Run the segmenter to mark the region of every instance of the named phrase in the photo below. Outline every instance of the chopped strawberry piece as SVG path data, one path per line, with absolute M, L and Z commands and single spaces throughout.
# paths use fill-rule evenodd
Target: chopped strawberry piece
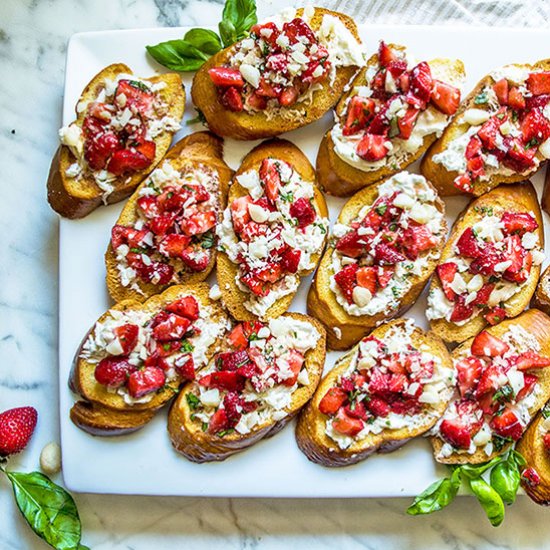
M 524 103 L 524 108 L 531 109 L 535 108 L 539 108 L 544 109 L 550 101 L 550 94 L 545 94 L 537 96 L 529 96 L 524 99 L 522 96 Z
M 108 159 L 116 152 L 122 149 L 122 144 L 119 138 L 112 132 L 106 132 L 99 135 L 95 135 L 85 140 L 84 149 L 84 157 L 89 166 L 92 170 L 100 170 L 106 167 Z
M 403 232 L 401 239 L 401 244 L 404 249 L 405 253 L 409 259 L 413 260 L 417 259 L 420 253 L 431 249 L 438 243 L 437 239 L 426 225 L 417 224 L 413 222 L 409 222 L 409 226 Z
M 522 268 L 524 264 L 525 251 L 522 245 L 521 238 L 516 234 L 506 237 L 504 241 L 506 245 L 505 254 L 506 259 L 512 263 L 505 271 L 511 274 L 518 273 Z
M 207 375 L 206 375 L 199 379 L 199 384 L 205 387 L 229 391 L 236 391 L 240 392 L 244 388 L 245 378 L 235 371 L 215 371 Z
M 265 188 L 265 192 L 266 196 L 271 203 L 274 204 L 279 195 L 279 192 L 282 185 L 278 164 L 279 161 L 268 158 L 263 160 L 259 170 L 259 177 Z
M 267 235 L 268 225 L 264 224 L 260 224 L 253 221 L 249 221 L 244 227 L 240 233 L 241 240 L 248 243 L 260 236 Z
M 229 392 L 224 396 L 223 401 L 223 406 L 226 413 L 229 428 L 235 427 L 238 423 L 242 415 L 242 406 L 243 400 L 237 392 Z
M 353 304 L 353 290 L 356 285 L 356 276 L 358 268 L 357 264 L 354 263 L 346 266 L 340 271 L 334 275 L 334 279 L 337 284 L 340 288 L 342 292 L 348 303 Z
M 549 453 L 550 453 L 550 432 L 543 435 L 543 446 L 546 452 Z
M 186 318 L 192 321 L 196 321 L 199 317 L 199 305 L 197 300 L 192 296 L 185 296 L 168 304 L 165 308 L 166 311 L 173 313 Z
M 217 221 L 216 214 L 214 211 L 201 211 L 197 210 L 190 212 L 186 212 L 185 217 L 181 224 L 182 228 L 187 235 L 191 236 L 204 234 L 215 226 Z
M 260 80 L 259 86 L 256 92 L 259 96 L 270 98 L 278 98 L 281 92 L 281 86 L 275 86 L 269 83 L 262 77 Z
M 489 149 L 496 149 L 498 136 L 500 136 L 500 126 L 506 119 L 505 111 L 501 112 L 504 108 L 484 123 L 478 131 L 477 135 L 485 147 Z M 502 120 L 497 117 L 503 116 Z
M 502 413 L 493 417 L 490 423 L 491 428 L 499 435 L 502 437 L 508 437 L 515 441 L 521 438 L 524 429 L 518 418 L 512 409 L 506 408 Z
M 324 414 L 328 415 L 332 415 L 336 413 L 340 408 L 343 405 L 348 401 L 348 394 L 344 390 L 337 386 L 333 386 L 328 390 L 319 403 L 319 411 Z
M 430 100 L 437 108 L 439 110 L 445 114 L 450 116 L 455 114 L 460 104 L 461 94 L 459 89 L 445 82 L 438 80 L 433 80 L 433 88 Z
M 125 96 L 122 102 L 125 106 L 145 116 L 150 110 L 154 99 L 154 95 L 144 83 L 140 81 L 136 81 L 121 79 L 118 83 L 115 93 L 115 98 L 120 105 L 121 95 Z
M 164 386 L 166 379 L 165 373 L 161 368 L 155 367 L 146 367 L 131 373 L 128 379 L 127 386 L 129 394 L 134 398 L 138 398 L 156 391 Z
M 230 207 L 234 229 L 236 233 L 241 233 L 244 227 L 250 220 L 250 215 L 248 209 L 248 205 L 254 200 L 249 195 L 245 195 L 237 198 L 233 200 Z
M 375 257 L 376 261 L 383 265 L 394 265 L 406 259 L 404 255 L 398 252 L 388 244 L 381 242 L 376 246 L 375 251 Z
M 400 82 L 400 77 L 404 74 L 407 69 L 408 65 L 406 59 L 395 59 L 388 64 L 387 70 L 398 83 Z M 408 86 L 406 90 L 403 91 L 408 91 Z
M 538 227 L 538 223 L 534 217 L 530 213 L 522 212 L 511 212 L 507 211 L 502 215 L 501 220 L 504 226 L 504 229 L 507 234 L 517 234 L 521 236 L 525 233 L 535 231 Z
M 399 131 L 399 137 L 403 139 L 408 139 L 411 135 L 418 116 L 420 112 L 419 110 L 413 107 L 409 107 L 404 115 L 397 120 Z
M 378 61 L 381 67 L 387 67 L 391 62 L 398 59 L 397 53 L 388 46 L 384 41 L 380 41 L 378 53 Z
M 183 262 L 191 271 L 198 272 L 203 271 L 208 265 L 210 261 L 210 254 L 199 245 L 193 245 L 188 247 L 182 252 L 181 257 Z
M 285 273 L 295 273 L 298 271 L 301 254 L 300 250 L 287 247 L 283 252 L 281 256 L 281 261 L 280 266 Z
M 469 194 L 472 190 L 471 183 L 472 185 L 472 177 L 468 174 L 462 174 L 458 176 L 452 181 L 454 186 L 461 191 Z
M 253 273 L 249 272 L 242 275 L 240 280 L 244 284 L 256 295 L 261 297 L 269 295 L 269 289 L 268 285 L 264 282 L 257 279 Z
M 227 337 L 229 342 L 234 349 L 239 350 L 243 350 L 247 348 L 248 344 L 248 339 L 244 332 L 243 323 L 238 323 L 232 330 Z
M 521 110 L 525 109 L 526 105 L 526 101 L 518 87 L 513 87 L 509 89 L 508 102 L 509 107 L 515 110 Z
M 482 286 L 482 288 L 478 290 L 475 297 L 471 303 L 475 306 L 482 307 L 486 306 L 488 302 L 490 296 L 494 288 L 494 284 L 490 283 L 487 283 Z
M 428 102 L 432 94 L 432 90 L 434 85 L 429 65 L 425 62 L 421 62 L 412 69 L 410 75 L 410 92 L 419 99 L 424 102 Z
M 316 218 L 316 213 L 311 203 L 308 199 L 302 197 L 297 200 L 291 204 L 289 212 L 291 216 L 297 219 L 299 228 L 304 228 L 314 222 Z
M 366 288 L 374 295 L 376 291 L 377 285 L 377 268 L 370 266 L 362 267 L 357 270 L 356 275 L 357 284 L 362 287 Z
M 153 319 L 153 337 L 160 342 L 167 342 L 173 340 L 180 340 L 187 332 L 191 325 L 191 320 L 176 314 L 162 312 Z
M 480 356 L 494 357 L 501 356 L 509 350 L 509 345 L 502 340 L 488 332 L 487 330 L 482 330 L 474 339 L 471 346 L 471 352 L 473 355 Z
M 254 92 L 248 96 L 247 100 L 247 104 L 251 107 L 256 110 L 262 110 L 266 109 L 267 105 L 267 99 Z
M 393 267 L 383 266 L 377 266 L 376 271 L 377 277 L 377 281 L 380 288 L 385 288 L 389 283 L 392 279 L 394 272 L 395 271 Z
M 332 422 L 332 426 L 334 430 L 341 434 L 346 435 L 350 437 L 354 437 L 362 430 L 364 425 L 362 420 L 348 416 L 344 410 L 345 409 L 340 409 L 335 417 Z
M 542 113 L 539 108 L 534 108 L 527 113 L 523 119 L 520 127 L 524 143 L 528 144 L 532 143 L 539 144 L 546 140 L 550 135 L 550 123 Z
M 208 428 L 208 433 L 213 435 L 224 431 L 230 427 L 230 424 L 228 419 L 227 414 L 225 409 L 218 409 L 211 417 L 209 421 Z
M 128 323 L 121 326 L 114 328 L 113 332 L 116 336 L 121 346 L 122 350 L 122 355 L 128 355 L 135 347 L 137 343 L 139 334 L 139 327 L 134 324 Z
M 158 249 L 161 254 L 168 257 L 175 258 L 180 257 L 191 242 L 191 238 L 185 235 L 172 233 L 164 236 L 159 242 Z
M 472 394 L 481 377 L 482 371 L 484 365 L 481 359 L 473 356 L 469 356 L 460 360 L 454 365 L 457 370 L 458 386 L 461 397 L 465 397 Z
M 151 165 L 151 159 L 146 156 L 135 148 L 131 148 L 129 149 L 119 149 L 112 155 L 107 165 L 107 170 L 117 176 L 123 175 L 124 174 L 143 170 Z
M 467 320 L 472 316 L 474 308 L 473 304 L 465 304 L 465 295 L 458 295 L 454 304 L 453 310 L 450 317 L 450 321 L 455 323 Z
M 222 87 L 229 87 L 233 86 L 241 89 L 244 85 L 244 81 L 239 70 L 226 67 L 214 67 L 208 70 L 209 75 L 214 85 Z
M 387 148 L 385 144 L 386 140 L 385 136 L 381 135 L 374 135 L 370 133 L 366 133 L 357 146 L 357 153 L 360 157 L 369 162 L 374 162 L 380 160 L 386 156 L 389 150 Z
M 495 325 L 503 321 L 506 317 L 506 310 L 501 307 L 495 307 L 483 315 L 485 319 L 490 325 Z
M 550 366 L 550 358 L 542 356 L 536 352 L 532 350 L 527 351 L 522 353 L 509 360 L 515 365 L 518 370 L 522 371 L 536 368 L 536 369 L 545 367 Z
M 258 269 L 254 270 L 254 274 L 255 278 L 261 281 L 273 283 L 277 281 L 282 277 L 283 273 L 282 266 L 278 264 L 271 263 L 266 267 L 262 269 Z
M 506 156 L 503 160 L 503 164 L 507 167 L 518 172 L 522 172 L 531 168 L 534 166 L 534 158 L 537 151 L 537 147 L 527 147 L 519 138 L 515 138 L 509 141 L 509 148 Z
M 111 242 L 114 249 L 118 249 L 122 244 L 126 244 L 131 248 L 139 248 L 147 246 L 145 242 L 146 238 L 149 233 L 147 229 L 137 230 L 131 227 L 122 226 L 117 224 L 111 229 Z
M 508 100 L 509 86 L 507 78 L 503 78 L 498 81 L 494 83 L 492 87 L 498 100 L 500 105 L 508 105 Z
M 290 44 L 295 44 L 301 40 L 312 43 L 318 43 L 314 33 L 305 20 L 299 17 L 297 17 L 289 22 L 284 23 L 282 31 L 289 39 Z
M 242 96 L 240 91 L 237 87 L 233 86 L 226 89 L 221 96 L 221 102 L 225 107 L 231 111 L 235 112 L 239 112 L 243 110 L 243 103 Z
M 185 362 L 181 365 L 176 362 L 176 370 L 182 380 L 191 381 L 195 379 L 195 374 L 194 360 L 192 356 L 189 356 Z
M 146 282 L 152 282 L 153 284 L 164 285 L 169 283 L 173 277 L 174 269 L 171 265 L 165 264 L 161 262 L 153 261 L 146 265 L 143 261 L 142 254 L 127 253 L 126 258 L 128 265 L 134 269 L 139 277 Z
M 534 468 L 530 467 L 523 470 L 521 474 L 521 479 L 523 483 L 530 487 L 536 487 L 541 483 L 541 479 L 539 474 Z
M 336 244 L 336 249 L 344 255 L 349 257 L 356 258 L 362 255 L 365 249 L 366 243 L 366 236 L 361 235 L 360 236 L 356 230 L 347 233 L 338 240 Z
M 283 89 L 278 99 L 280 105 L 287 107 L 295 104 L 298 98 L 299 94 L 298 88 L 294 86 L 290 86 Z
M 355 134 L 366 128 L 368 124 L 373 118 L 375 111 L 375 103 L 372 99 L 359 96 L 353 96 L 349 103 L 346 120 L 342 132 L 345 136 Z
M 437 266 L 436 270 L 442 286 L 442 289 L 445 295 L 449 300 L 454 301 L 456 295 L 454 291 L 452 290 L 451 285 L 453 281 L 458 270 L 457 264 L 453 262 L 447 262 Z
M 136 370 L 136 367 L 130 364 L 127 357 L 108 357 L 101 360 L 96 367 L 94 374 L 96 381 L 100 384 L 113 388 L 118 388 L 125 384 L 130 374 Z
M 282 381 L 282 384 L 286 386 L 293 386 L 296 382 L 301 369 L 304 362 L 304 357 L 298 350 L 292 349 L 286 354 L 285 354 L 284 358 L 288 364 L 293 376 L 291 376 Z
M 165 235 L 172 227 L 174 223 L 175 219 L 175 214 L 167 213 L 155 217 L 149 221 L 149 227 L 154 234 L 160 236 Z
M 524 373 L 524 385 L 519 391 L 516 396 L 515 401 L 518 403 L 532 393 L 538 380 L 538 377 L 535 375 Z
M 366 420 L 368 416 L 370 416 L 365 406 L 364 402 L 355 401 L 351 404 L 349 404 L 344 407 L 344 411 L 348 417 L 355 418 L 363 420 Z
M 520 269 L 517 271 L 506 270 L 503 277 L 508 280 L 519 283 L 525 282 L 529 278 L 531 270 L 533 260 L 531 251 L 527 251 L 523 257 L 523 262 Z M 524 252 L 522 249 L 522 254 Z
M 473 135 L 470 139 L 466 148 L 465 153 L 465 158 L 468 160 L 479 157 L 482 152 L 482 145 L 481 141 L 478 136 Z
M 138 207 L 142 212 L 146 218 L 153 218 L 159 214 L 158 203 L 156 197 L 149 195 L 139 197 L 137 201 Z
M 280 32 L 277 26 L 274 22 L 266 22 L 261 24 L 257 24 L 251 27 L 250 32 L 252 34 L 259 38 L 263 39 L 265 41 L 273 48 L 277 48 L 277 39 L 280 34 Z M 261 32 L 265 29 L 264 33 Z
M 471 227 L 466 228 L 456 243 L 456 246 L 460 255 L 470 258 L 477 258 L 483 255 L 483 250 L 477 240 Z
M 153 141 L 145 141 L 136 146 L 136 150 L 144 156 L 151 162 L 154 160 L 156 152 L 156 143 Z
M 529 91 L 535 96 L 546 94 L 550 94 L 550 72 L 543 71 L 539 72 L 530 73 L 527 79 L 526 85 Z
M 216 358 L 216 365 L 220 370 L 225 371 L 237 371 L 241 367 L 245 365 L 250 362 L 249 352 L 248 354 L 246 350 L 241 349 L 236 351 L 219 353 Z
M 283 53 L 277 53 L 269 55 L 266 59 L 266 67 L 269 69 L 278 73 L 286 73 L 288 68 L 289 60 L 287 55 Z
M 456 448 L 461 449 L 469 449 L 471 442 L 472 434 L 469 426 L 463 424 L 462 419 L 458 418 L 452 420 L 444 419 L 441 424 L 439 430 L 442 438 Z
M 379 397 L 371 396 L 369 400 L 366 402 L 366 406 L 372 414 L 376 417 L 386 417 L 390 411 L 390 407 L 388 403 Z

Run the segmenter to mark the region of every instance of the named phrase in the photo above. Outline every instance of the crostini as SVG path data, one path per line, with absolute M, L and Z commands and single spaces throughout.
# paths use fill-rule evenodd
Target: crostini
M 309 291 L 307 301 L 308 313 L 319 319 L 327 328 L 327 341 L 330 349 L 348 349 L 380 323 L 402 313 L 413 304 L 430 277 L 438 262 L 447 232 L 443 204 L 432 186 L 424 177 L 403 171 L 383 183 L 360 191 L 345 204 L 333 229 L 333 233 Z
M 296 430 L 296 438 L 299 448 L 311 461 L 327 466 L 344 466 L 356 463 L 376 452 L 390 452 L 405 444 L 411 438 L 427 432 L 444 412 L 453 393 L 454 375 L 451 359 L 441 339 L 416 327 L 412 320 L 398 319 L 376 329 L 336 363 L 335 367 L 321 382 L 312 399 L 300 414 Z
M 205 282 L 187 286 L 174 286 L 142 303 L 132 300 L 125 300 L 115 305 L 100 317 L 85 338 L 76 355 L 68 384 L 84 401 L 77 402 L 70 412 L 71 420 L 79 427 L 95 435 L 116 435 L 138 429 L 153 418 L 154 412 L 173 398 L 182 382 L 195 379 L 195 373 L 205 366 L 215 351 L 219 339 L 227 329 L 229 320 L 219 303 L 209 298 L 209 287 Z
M 267 21 L 253 26 L 248 37 L 211 57 L 194 76 L 191 92 L 194 104 L 203 114 L 210 129 L 219 135 L 248 140 L 272 137 L 308 124 L 322 117 L 338 100 L 346 85 L 363 61 L 363 51 L 355 23 L 346 15 L 321 8 L 306 7 L 298 10 L 289 8 Z
M 194 462 L 219 461 L 245 449 L 262 439 L 274 435 L 290 421 L 313 395 L 321 377 L 325 359 L 325 340 L 323 327 L 315 320 L 299 313 L 288 313 L 264 323 L 257 321 L 238 323 L 224 339 L 221 352 L 217 353 L 195 381 L 185 385 L 170 410 L 168 428 L 171 440 L 175 449 Z
M 550 505 L 550 401 L 541 410 L 527 429 L 515 448 L 525 459 L 527 463 L 525 469 L 522 473 L 522 487 L 531 499 L 537 503 L 546 506 Z
M 209 132 L 199 132 L 185 137 L 170 149 L 168 153 L 158 166 L 140 185 L 124 207 L 112 231 L 112 237 L 105 256 L 108 292 L 115 301 L 130 299 L 141 301 L 160 292 L 172 284 L 191 284 L 205 280 L 215 266 L 217 240 L 214 227 L 221 222 L 229 185 L 233 172 L 223 160 L 223 141 Z
M 47 184 L 48 190 L 48 200 L 52 208 L 62 216 L 69 218 L 82 218 L 102 204 L 111 204 L 122 200 L 131 194 L 136 187 L 164 156 L 170 145 L 173 134 L 179 130 L 184 111 L 185 95 L 180 75 L 173 73 L 164 74 L 142 79 L 134 75 L 128 66 L 118 63 L 107 66 L 95 76 L 84 89 L 76 106 L 76 120 L 59 131 L 61 144 L 52 161 Z
M 539 310 L 531 309 L 514 319 L 504 321 L 498 325 L 486 329 L 454 350 L 452 356 L 457 375 L 457 385 L 458 393 L 434 429 L 432 440 L 435 459 L 439 462 L 448 464 L 483 463 L 504 452 L 515 442 L 519 440 L 532 419 L 550 397 L 550 318 Z
M 531 307 L 539 309 L 550 316 L 550 266 L 548 266 L 541 275 L 531 301 Z
M 445 246 L 430 287 L 426 315 L 433 331 L 447 342 L 461 342 L 477 334 L 488 324 L 494 325 L 506 318 L 515 317 L 526 308 L 535 290 L 544 258 L 544 235 L 542 218 L 535 191 L 530 182 L 500 187 L 472 201 L 460 215 L 452 228 L 450 237 Z
M 382 42 L 377 53 L 372 56 L 351 83 L 349 91 L 342 97 L 336 108 L 336 123 L 323 138 L 317 157 L 317 173 L 320 186 L 328 193 L 339 196 L 348 196 L 365 187 L 400 171 L 422 156 L 427 149 L 441 134 L 459 107 L 464 76 L 464 65 L 460 60 L 438 59 L 418 63 L 412 60 L 405 47 Z
M 453 120 L 438 141 L 434 143 L 422 160 L 421 172 L 436 185 L 442 196 L 470 193 L 477 196 L 484 194 L 501 183 L 513 183 L 525 180 L 538 169 L 540 163 L 550 157 L 550 108 L 548 104 L 550 97 L 550 60 L 543 60 L 532 65 L 524 64 L 509 65 L 495 71 L 483 78 L 466 99 Z
M 276 317 L 287 310 L 298 288 L 301 278 L 314 270 L 324 249 L 328 229 L 327 208 L 324 197 L 316 185 L 315 172 L 307 157 L 293 144 L 284 140 L 271 140 L 261 144 L 248 153 L 236 173 L 229 191 L 228 207 L 224 213 L 222 224 L 218 226 L 219 248 L 217 259 L 217 277 L 223 300 L 230 312 L 237 320 Z

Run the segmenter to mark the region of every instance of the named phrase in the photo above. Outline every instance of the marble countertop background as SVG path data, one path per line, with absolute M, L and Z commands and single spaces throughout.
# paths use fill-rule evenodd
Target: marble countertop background
M 0 410 L 30 404 L 39 409 L 39 426 L 27 451 L 10 462 L 11 469 L 37 470 L 40 450 L 49 441 L 58 439 L 57 386 L 57 218 L 46 203 L 45 182 L 60 123 L 66 45 L 71 34 L 82 31 L 208 23 L 219 18 L 222 1 L 174 0 L 1 0 L 0 5 L 0 184 L 2 188 L 0 211 Z M 410 499 L 300 500 L 128 497 L 77 494 L 76 498 L 83 524 L 83 542 L 94 549 L 159 549 L 192 546 L 196 548 L 313 548 L 334 547 L 379 549 L 416 548 L 430 549 L 511 548 L 543 548 L 548 538 L 547 511 L 521 496 L 499 529 L 492 529 L 474 499 L 459 498 L 450 508 L 433 516 L 410 518 L 403 513 Z M 549 27 L 550 1 L 451 0 L 375 0 L 328 0 L 317 2 L 357 16 L 359 20 L 381 23 L 428 23 Z M 0 549 L 46 549 L 27 527 L 16 508 L 4 476 L 0 481 Z M 258 1 L 260 16 L 276 11 L 281 1 Z

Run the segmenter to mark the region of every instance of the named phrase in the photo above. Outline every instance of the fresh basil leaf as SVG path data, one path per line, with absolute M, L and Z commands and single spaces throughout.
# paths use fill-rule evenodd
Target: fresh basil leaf
M 518 470 L 520 470 L 526 466 L 527 462 L 524 456 L 516 450 L 514 449 L 510 451 L 510 453 L 509 458 L 513 459 L 516 464 L 517 464 Z
M 250 28 L 257 23 L 256 4 L 255 0 L 226 0 L 222 16 L 222 22 L 220 25 L 220 33 L 225 46 L 229 46 L 236 41 L 246 37 Z M 227 23 L 231 23 L 233 27 L 236 39 L 231 42 L 227 43 L 222 32 L 222 24 L 226 27 Z M 227 26 L 226 29 L 230 28 Z
M 491 471 L 490 478 L 490 485 L 500 496 L 505 504 L 512 504 L 516 498 L 517 491 L 520 485 L 520 473 L 513 457 L 510 455 L 508 459 L 495 466 Z
M 224 47 L 227 47 L 237 42 L 237 33 L 234 25 L 231 21 L 227 21 L 223 20 L 218 25 L 220 36 L 222 40 Z
M 221 50 L 222 44 L 219 36 L 212 30 L 200 28 L 194 28 L 187 32 L 184 37 L 185 41 L 205 54 L 212 55 Z
M 461 471 L 467 478 L 472 479 L 479 477 L 486 471 L 504 460 L 504 457 L 498 456 L 487 462 L 482 464 L 478 465 L 465 464 L 460 467 Z
M 496 527 L 501 524 L 504 518 L 505 510 L 503 500 L 496 490 L 482 478 L 478 477 L 473 479 L 468 480 L 471 491 L 477 498 L 492 525 Z
M 200 68 L 210 55 L 205 54 L 185 40 L 171 40 L 152 46 L 153 45 L 146 46 L 148 53 L 158 62 L 162 65 L 172 70 L 183 72 L 190 71 L 194 71 Z
M 46 476 L 38 472 L 27 473 L 13 472 L 6 472 L 7 477 L 11 480 L 16 501 L 21 512 L 35 533 L 57 550 L 73 550 L 77 548 L 87 548 L 80 545 L 81 535 L 81 523 L 75 502 L 69 493 L 54 483 Z
M 460 486 L 461 480 L 460 469 L 456 468 L 453 472 L 450 478 L 444 478 L 433 483 L 428 488 L 415 498 L 412 505 L 407 509 L 407 513 L 411 515 L 429 514 L 438 511 L 447 506 L 452 502 L 456 495 Z

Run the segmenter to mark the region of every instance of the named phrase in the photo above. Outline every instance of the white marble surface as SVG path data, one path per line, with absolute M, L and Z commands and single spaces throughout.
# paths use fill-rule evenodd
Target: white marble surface
M 32 403 L 39 411 L 40 419 L 34 439 L 25 453 L 11 461 L 12 469 L 37 469 L 40 450 L 46 442 L 58 439 L 57 386 L 57 220 L 46 204 L 45 184 L 50 158 L 56 147 L 56 130 L 60 123 L 65 49 L 70 34 L 80 31 L 166 25 L 208 23 L 219 16 L 220 3 L 190 0 L 4 0 L 0 1 L 0 110 L 0 180 L 3 190 L 0 213 L 0 410 Z M 411 518 L 403 514 L 409 499 L 363 500 L 276 500 L 119 497 L 81 494 L 75 496 L 83 520 L 84 542 L 94 549 L 118 549 L 177 548 L 191 545 L 195 548 L 253 548 L 306 547 L 462 549 L 477 548 L 543 548 L 548 540 L 547 511 L 522 498 L 509 510 L 503 527 L 492 529 L 473 499 L 461 498 L 444 512 L 423 518 Z M 422 2 L 396 1 L 385 9 L 383 0 L 368 2 L 345 0 L 333 3 L 350 12 L 356 11 L 376 22 L 404 22 L 401 13 L 415 5 L 409 21 L 415 23 L 444 19 L 444 23 L 459 21 L 470 24 L 488 22 L 512 25 L 548 25 L 549 5 L 545 2 L 470 2 L 478 7 L 474 15 L 463 8 L 469 4 L 431 0 Z M 0 549 L 46 548 L 20 519 L 5 479 L 0 479 Z M 279 1 L 261 2 L 261 13 L 273 12 Z M 448 6 L 441 12 L 433 11 L 440 5 Z M 257 477 L 268 476 L 270 472 L 260 472 Z

